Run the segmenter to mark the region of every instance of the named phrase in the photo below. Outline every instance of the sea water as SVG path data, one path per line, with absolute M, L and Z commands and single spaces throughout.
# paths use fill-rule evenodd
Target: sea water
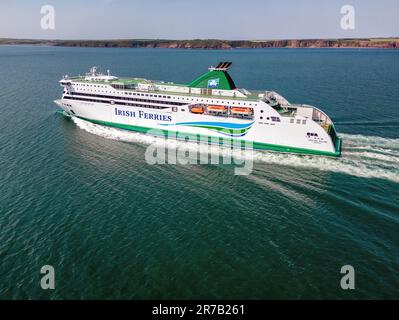
M 205 50 L 65 48 L 57 47 L 3 46 L 0 51 L 0 299 L 19 298 L 43 299 L 84 298 L 256 298 L 399 298 L 399 50 L 321 49 L 279 49 Z M 149 165 L 145 159 L 146 148 L 159 139 L 62 116 L 53 101 L 61 96 L 62 90 L 57 81 L 64 75 L 82 74 L 94 64 L 119 76 L 132 76 L 183 83 L 190 81 L 220 61 L 233 61 L 231 75 L 240 88 L 275 90 L 294 103 L 314 104 L 331 116 L 343 141 L 342 158 L 334 158 L 254 151 L 251 175 L 234 176 L 234 165 L 184 165 Z M 54 291 L 40 288 L 40 268 L 45 265 L 53 265 L 56 275 Z M 340 268 L 352 264 L 356 273 L 356 290 L 342 290 Z M 198 152 L 196 143 L 167 141 L 167 148 L 185 147 Z M 213 145 L 210 150 L 219 154 L 228 151 Z M 233 157 L 246 157 L 243 153 L 233 151 Z

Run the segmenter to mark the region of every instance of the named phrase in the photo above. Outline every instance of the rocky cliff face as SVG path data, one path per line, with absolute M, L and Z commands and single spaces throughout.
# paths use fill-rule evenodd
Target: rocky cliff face
M 150 48 L 193 49 L 221 49 L 244 48 L 372 48 L 399 49 L 399 38 L 394 38 L 388 39 L 314 39 L 292 40 L 270 40 L 264 41 L 234 40 L 236 41 L 210 39 L 204 40 L 200 39 L 194 40 L 40 40 L 18 39 L 0 39 L 0 44 L 23 44 L 42 45 L 65 46 L 88 47 L 123 47 L 138 48 L 143 47 Z
M 318 40 L 282 40 L 260 41 L 233 41 L 211 40 L 199 40 L 177 41 L 167 41 L 158 43 L 152 42 L 145 47 L 164 48 L 173 48 L 196 49 L 221 49 L 244 48 L 385 48 L 394 49 L 399 48 L 399 39 L 386 39 L 379 40 L 369 39 L 359 40 L 355 39 L 333 40 Z

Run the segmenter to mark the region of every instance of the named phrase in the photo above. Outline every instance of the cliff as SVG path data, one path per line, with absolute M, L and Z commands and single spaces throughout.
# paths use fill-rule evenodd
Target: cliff
M 256 41 L 246 40 L 229 40 L 207 39 L 184 40 L 132 39 L 110 40 L 52 40 L 18 39 L 0 39 L 0 45 L 43 45 L 56 46 L 79 47 L 115 47 L 138 48 L 169 48 L 174 49 L 178 48 L 185 49 L 221 49 L 244 48 L 372 48 L 399 49 L 399 38 L 381 38 L 359 39 L 310 39 L 288 40 L 260 40 Z

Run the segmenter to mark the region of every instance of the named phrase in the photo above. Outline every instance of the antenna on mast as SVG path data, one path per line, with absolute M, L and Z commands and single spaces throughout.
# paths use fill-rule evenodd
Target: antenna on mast
M 93 77 L 96 76 L 97 68 L 98 67 L 94 66 L 92 68 L 91 66 L 90 72 Z

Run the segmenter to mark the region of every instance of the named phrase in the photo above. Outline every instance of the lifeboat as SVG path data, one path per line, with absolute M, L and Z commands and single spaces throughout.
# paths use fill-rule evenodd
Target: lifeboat
M 192 113 L 199 114 L 203 114 L 204 112 L 204 108 L 202 107 L 192 107 L 191 110 Z
M 227 107 L 223 106 L 211 105 L 207 107 L 208 112 L 209 111 L 216 112 L 225 112 L 227 111 Z
M 231 113 L 234 114 L 248 115 L 252 114 L 252 110 L 251 108 L 237 107 L 232 107 L 231 109 Z

